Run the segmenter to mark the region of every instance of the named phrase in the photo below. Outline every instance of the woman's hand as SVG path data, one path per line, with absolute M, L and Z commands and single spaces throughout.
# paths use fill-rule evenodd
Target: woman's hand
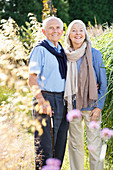
M 91 121 L 98 121 L 100 117 L 101 113 L 101 109 L 97 108 L 96 107 L 93 111 L 92 109 L 91 115 L 90 113 Z

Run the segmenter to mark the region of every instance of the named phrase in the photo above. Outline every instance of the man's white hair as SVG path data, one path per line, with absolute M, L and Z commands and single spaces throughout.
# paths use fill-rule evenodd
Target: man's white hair
M 58 21 L 60 23 L 60 27 L 62 31 L 63 29 L 63 22 L 60 18 L 53 16 L 51 16 L 47 18 L 43 21 L 42 26 L 44 30 L 46 29 L 47 25 L 50 20 L 54 20 L 54 19 Z

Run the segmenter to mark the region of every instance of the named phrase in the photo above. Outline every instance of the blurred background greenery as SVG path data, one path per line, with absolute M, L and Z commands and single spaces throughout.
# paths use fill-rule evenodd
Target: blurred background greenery
M 111 24 L 113 21 L 113 1 L 111 0 L 80 0 L 82 1 L 76 0 L 23 0 L 1 0 L 0 3 L 0 19 L 7 19 L 10 17 L 14 19 L 19 26 L 24 25 L 26 20 L 27 22 L 28 20 L 28 13 L 30 12 L 35 14 L 38 21 L 41 22 L 42 22 L 42 15 L 45 16 L 48 14 L 52 15 L 52 14 L 56 15 L 62 19 L 66 24 L 68 24 L 74 19 L 78 19 L 78 18 L 84 21 L 86 25 L 87 24 L 89 20 L 92 24 L 93 25 L 95 25 L 94 17 L 95 19 L 96 17 L 98 24 L 101 24 L 108 22 L 106 23 Z

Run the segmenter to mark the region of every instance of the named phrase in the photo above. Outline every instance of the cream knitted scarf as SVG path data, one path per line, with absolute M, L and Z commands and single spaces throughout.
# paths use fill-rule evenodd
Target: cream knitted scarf
M 67 56 L 67 68 L 68 66 L 67 73 L 65 89 L 64 98 L 67 101 L 68 105 L 68 111 L 72 110 L 73 109 L 72 100 L 73 95 L 76 95 L 76 108 L 81 110 L 82 108 L 86 108 L 87 106 L 93 104 L 91 103 L 95 101 L 98 99 L 96 83 L 95 78 L 94 72 L 92 64 L 92 59 L 91 46 L 89 42 L 84 42 L 82 46 L 79 49 L 75 50 L 70 47 L 69 48 L 65 50 L 65 52 Z M 80 67 L 79 74 L 77 72 L 77 66 L 76 61 L 80 59 L 83 56 L 82 62 Z

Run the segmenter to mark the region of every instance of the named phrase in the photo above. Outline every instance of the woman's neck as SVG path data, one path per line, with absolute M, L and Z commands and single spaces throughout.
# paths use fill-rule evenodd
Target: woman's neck
M 83 44 L 84 43 L 80 44 L 73 44 L 74 51 L 75 50 L 76 50 L 80 48 Z

